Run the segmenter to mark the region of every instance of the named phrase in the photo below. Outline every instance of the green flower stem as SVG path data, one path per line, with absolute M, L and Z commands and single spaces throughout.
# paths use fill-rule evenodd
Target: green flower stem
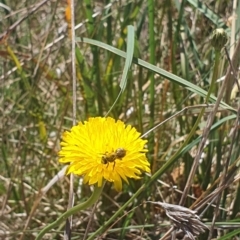
M 101 187 L 95 187 L 94 191 L 91 196 L 88 200 L 73 207 L 61 215 L 57 220 L 50 224 L 40 231 L 35 240 L 41 240 L 44 235 L 45 234 L 55 227 L 56 227 L 64 221 L 69 217 L 74 214 L 91 206 L 98 200 L 102 192 L 103 186 L 104 188 L 104 182 Z
M 146 189 L 147 185 L 145 184 L 143 184 L 138 190 L 124 205 L 116 212 L 114 214 L 108 221 L 107 220 L 103 226 L 102 226 L 91 235 L 87 240 L 92 240 L 97 238 L 95 237 L 103 231 L 103 230 L 107 228 L 107 226 L 111 224 L 121 213 L 130 203 L 136 199 L 138 195 Z
M 221 52 L 219 50 L 215 49 L 215 61 L 214 66 L 213 73 L 211 81 L 210 86 L 208 93 L 206 97 L 206 103 L 207 103 L 210 97 L 210 94 L 215 92 L 216 81 L 218 77 L 219 73 L 220 60 Z

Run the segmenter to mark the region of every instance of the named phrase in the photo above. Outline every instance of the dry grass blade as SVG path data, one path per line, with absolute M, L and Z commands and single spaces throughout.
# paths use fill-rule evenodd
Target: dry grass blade
M 73 126 L 76 125 L 76 106 L 77 100 L 76 102 L 77 97 L 76 88 L 77 90 L 76 83 L 76 72 L 75 49 L 75 23 L 74 4 L 74 0 L 71 0 L 67 2 L 70 3 L 71 14 L 70 19 L 71 17 L 70 33 L 72 49 L 71 50 L 72 70 L 72 89 L 73 93 L 72 97 L 73 107 Z M 72 173 L 70 176 L 69 196 L 68 205 L 68 209 L 72 208 L 74 204 L 74 191 L 73 187 L 74 183 L 74 176 Z M 64 234 L 64 239 L 67 240 L 71 240 L 72 222 L 72 216 L 70 216 L 66 221 L 65 229 Z
M 198 166 L 204 146 L 206 142 L 212 125 L 220 102 L 222 98 L 229 80 L 232 75 L 232 69 L 231 64 L 228 68 L 226 76 L 218 95 L 217 100 L 214 107 L 212 111 L 209 115 L 207 123 L 202 135 L 202 139 L 198 147 L 198 151 L 194 160 L 194 162 L 185 187 L 180 203 L 182 205 L 184 204 L 192 182 Z M 239 40 L 233 56 L 232 65 L 233 63 L 233 68 L 236 69 L 237 63 L 239 58 L 240 40 Z
M 30 10 L 29 10 L 27 15 L 23 17 L 10 26 L 6 31 L 1 34 L 0 35 L 0 41 L 1 41 L 6 38 L 9 33 L 13 30 L 26 19 L 32 14 L 34 13 L 41 7 L 46 3 L 48 2 L 48 0 L 44 0 L 38 4 Z
M 197 214 L 197 211 L 191 210 L 187 208 L 177 205 L 159 202 L 147 201 L 161 206 L 166 211 L 166 215 L 171 219 L 174 224 L 175 229 L 180 229 L 191 239 L 195 239 L 195 236 L 197 236 L 201 233 L 203 233 L 209 228 L 203 223 L 202 223 L 200 218 Z

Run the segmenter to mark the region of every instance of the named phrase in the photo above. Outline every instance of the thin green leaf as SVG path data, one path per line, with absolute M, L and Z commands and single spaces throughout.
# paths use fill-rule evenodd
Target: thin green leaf
M 216 14 L 203 3 L 198 0 L 187 0 L 187 1 L 202 13 L 218 27 L 220 28 L 221 27 L 226 29 L 228 28 L 223 20 Z
M 228 121 L 232 120 L 236 118 L 236 117 L 235 113 L 234 115 L 231 115 L 221 119 L 217 122 L 213 124 L 211 128 L 211 132 L 219 128 L 222 124 L 227 122 Z M 181 154 L 184 154 L 189 151 L 196 145 L 199 143 L 202 137 L 203 136 L 200 136 L 194 140 L 184 148 L 182 149 Z
M 227 234 L 222 237 L 218 238 L 218 240 L 225 240 L 234 239 L 231 237 L 233 237 L 240 233 L 240 229 L 236 229 L 238 230 L 235 230 Z
M 133 58 L 134 63 L 154 72 L 164 77 L 185 87 L 192 92 L 204 97 L 206 97 L 207 93 L 208 92 L 192 83 L 187 81 L 184 79 L 164 70 L 138 58 Z M 92 44 L 98 46 L 114 53 L 122 57 L 126 58 L 126 53 L 116 48 L 104 43 L 100 42 L 96 40 L 85 38 L 81 38 L 77 37 L 76 40 L 78 42 L 82 42 Z M 224 102 L 222 101 L 220 104 L 220 106 L 231 111 L 236 112 L 236 109 L 234 109 L 230 106 Z M 216 103 L 216 97 L 212 95 L 210 97 L 210 101 L 214 103 L 215 101 Z
M 121 80 L 120 85 L 121 90 L 124 91 L 126 87 L 127 81 L 127 75 L 132 63 L 134 50 L 134 27 L 130 25 L 129 25 L 127 29 L 127 46 L 126 59 L 124 68 L 123 73 Z
M 130 25 L 129 25 L 127 29 L 127 51 L 125 56 L 126 60 L 125 63 L 122 77 L 120 82 L 120 86 L 121 90 L 118 95 L 112 106 L 110 108 L 106 115 L 107 116 L 111 111 L 120 97 L 122 93 L 125 89 L 127 84 L 127 75 L 132 63 L 134 50 L 134 27 Z M 93 41 L 95 41 L 94 39 Z

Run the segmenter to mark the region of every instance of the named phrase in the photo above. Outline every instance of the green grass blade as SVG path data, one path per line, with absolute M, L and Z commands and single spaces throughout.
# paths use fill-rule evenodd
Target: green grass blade
M 239 234 L 240 234 L 240 229 L 236 229 L 238 230 L 235 230 L 226 234 L 222 237 L 218 238 L 218 240 L 226 240 L 233 239 L 233 237 Z
M 219 28 L 228 28 L 223 20 L 215 13 L 210 9 L 203 3 L 198 0 L 188 0 L 188 2 L 202 13 L 210 20 Z
M 107 116 L 111 111 L 112 110 L 119 99 L 121 95 L 125 89 L 127 84 L 127 75 L 132 63 L 134 50 L 134 37 L 135 39 L 134 32 L 134 27 L 130 25 L 129 25 L 127 29 L 127 46 L 126 59 L 125 63 L 122 77 L 120 82 L 120 86 L 121 90 L 118 95 L 112 106 L 110 108 L 105 116 Z
M 130 25 L 127 29 L 127 46 L 126 59 L 124 68 L 123 73 L 120 84 L 121 91 L 124 91 L 126 87 L 127 83 L 127 75 L 132 63 L 134 50 L 134 27 Z
M 133 62 L 136 64 L 154 72 L 176 83 L 177 83 L 186 88 L 192 92 L 197 94 L 200 96 L 206 97 L 207 95 L 207 91 L 206 91 L 200 87 L 190 82 L 186 81 L 186 80 L 167 71 L 151 64 L 138 58 L 133 58 Z M 114 53 L 122 57 L 126 58 L 126 53 L 116 48 L 102 42 L 100 42 L 96 40 L 85 38 L 81 38 L 77 37 L 76 40 L 78 42 L 82 42 L 92 44 L 98 46 Z M 224 102 L 222 101 L 220 104 L 220 106 L 231 111 L 236 112 L 236 109 L 233 108 Z M 213 94 L 210 97 L 210 102 L 214 103 L 215 101 L 216 103 L 216 98 Z

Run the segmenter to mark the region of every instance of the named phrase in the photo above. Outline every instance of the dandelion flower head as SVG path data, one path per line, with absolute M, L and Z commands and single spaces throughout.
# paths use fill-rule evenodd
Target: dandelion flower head
M 61 149 L 59 153 L 60 158 L 58 162 L 70 164 L 66 173 L 68 174 L 72 173 L 76 175 L 83 176 L 84 182 L 90 185 L 94 184 L 98 184 L 99 187 L 102 186 L 104 179 L 115 184 L 113 185 L 117 191 L 121 191 L 122 187 L 122 180 L 128 183 L 128 178 L 139 179 L 142 172 L 150 172 L 149 163 L 147 160 L 146 155 L 147 149 L 144 148 L 147 141 L 140 138 L 140 134 L 135 128 L 130 125 L 126 125 L 120 120 L 116 121 L 110 117 L 95 117 L 83 122 L 79 122 L 77 126 L 72 127 L 70 131 L 65 131 L 62 136 Z

